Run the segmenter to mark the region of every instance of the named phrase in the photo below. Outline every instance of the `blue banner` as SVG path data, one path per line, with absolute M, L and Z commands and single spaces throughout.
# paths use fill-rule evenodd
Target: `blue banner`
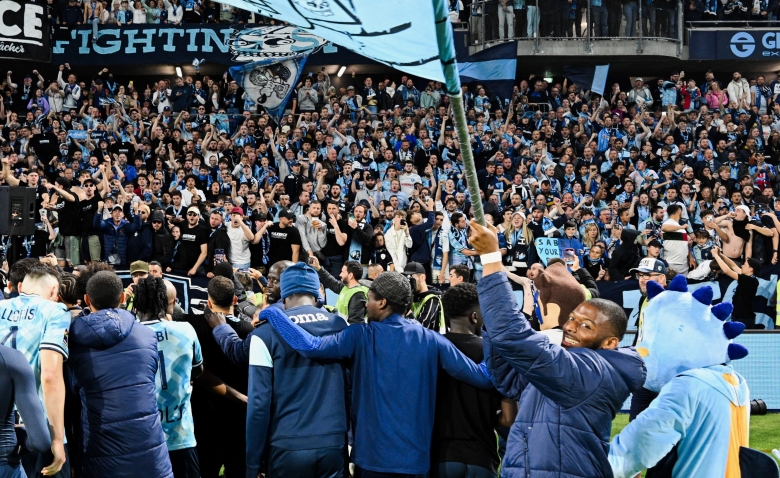
M 230 68 L 230 74 L 235 80 L 246 92 L 245 109 L 253 110 L 258 106 L 262 106 L 277 122 L 282 115 L 288 100 L 295 88 L 306 61 L 306 56 L 270 64 L 268 59 Z
M 776 293 L 778 277 L 780 273 L 780 266 L 763 266 L 759 279 L 759 288 L 753 304 L 756 315 L 756 324 L 762 324 L 768 329 L 775 328 L 776 311 L 774 304 Z M 629 317 L 628 325 L 629 329 L 636 328 L 638 312 L 638 306 L 641 296 L 637 280 L 616 281 L 618 282 L 602 281 L 597 282 L 598 287 L 601 298 L 610 300 L 622 306 Z M 732 300 L 737 283 L 726 275 L 721 275 L 714 281 L 705 281 L 699 282 L 689 281 L 689 291 L 708 285 L 712 287 L 714 294 L 713 303 L 718 303 L 724 300 L 728 302 Z
M 68 62 L 73 65 L 104 65 L 115 59 L 109 56 L 120 54 L 122 65 L 156 63 L 191 64 L 194 60 L 227 64 L 269 60 L 277 62 L 313 53 L 325 46 L 327 41 L 295 26 L 285 25 L 260 26 L 256 25 L 213 25 L 209 24 L 155 25 L 145 25 L 101 26 L 98 32 L 97 42 L 93 43 L 91 26 L 61 27 L 56 28 L 54 33 L 52 62 L 62 64 Z

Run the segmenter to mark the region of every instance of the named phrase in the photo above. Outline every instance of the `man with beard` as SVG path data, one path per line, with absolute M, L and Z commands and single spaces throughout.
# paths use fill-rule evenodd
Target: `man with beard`
M 317 272 L 320 282 L 328 289 L 338 294 L 338 298 L 335 307 L 335 313 L 346 319 L 349 324 L 365 323 L 366 305 L 368 288 L 359 282 L 363 275 L 363 269 L 358 262 L 350 260 L 343 264 L 338 280 L 325 269 L 321 267 L 316 257 L 310 257 L 310 264 Z
M 645 371 L 642 359 L 634 349 L 617 347 L 626 330 L 627 318 L 622 308 L 613 302 L 601 299 L 592 299 L 577 306 L 562 325 L 563 340 L 560 346 L 551 343 L 547 336 L 534 331 L 512 297 L 512 288 L 502 265 L 497 232 L 493 226 L 486 228 L 472 220 L 470 242 L 480 256 L 484 274 L 478 285 L 481 309 L 487 333 L 483 335 L 486 364 L 499 391 L 505 396 L 520 401 L 520 410 L 510 432 L 502 473 L 530 476 L 541 473 L 588 477 L 609 475 L 610 468 L 604 443 L 609 439 L 613 417 L 630 393 L 641 388 L 645 378 Z M 549 454 L 550 449 L 567 451 L 562 454 Z
M 151 261 L 155 261 L 161 264 L 169 264 L 172 258 L 174 245 L 174 239 L 164 226 L 165 216 L 162 211 L 158 210 L 152 213 L 150 221 L 153 230 L 152 251 Z

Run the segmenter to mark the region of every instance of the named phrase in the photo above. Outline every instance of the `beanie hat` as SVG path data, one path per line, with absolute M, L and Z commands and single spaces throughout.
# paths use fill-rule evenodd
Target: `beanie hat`
M 280 298 L 282 300 L 294 294 L 307 294 L 319 299 L 320 293 L 319 288 L 320 282 L 316 271 L 310 266 L 304 263 L 301 262 L 288 266 L 280 276 L 280 289 L 281 293 Z
M 404 275 L 398 272 L 392 272 L 388 271 L 380 274 L 375 278 L 371 286 L 371 290 L 381 297 L 385 299 L 392 304 L 396 304 L 408 307 L 411 302 L 412 294 L 410 282 Z
M 538 298 L 543 314 L 547 314 L 547 304 L 554 303 L 560 307 L 560 312 L 556 322 L 561 326 L 566 322 L 573 311 L 577 306 L 586 300 L 585 290 L 567 269 L 566 266 L 560 263 L 554 263 L 543 271 L 534 279 L 533 284 L 539 292 Z

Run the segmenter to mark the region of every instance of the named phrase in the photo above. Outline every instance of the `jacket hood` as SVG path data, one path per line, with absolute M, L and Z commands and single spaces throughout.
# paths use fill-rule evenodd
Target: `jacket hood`
M 633 246 L 636 239 L 640 234 L 640 231 L 635 230 L 631 229 L 623 229 L 621 233 L 621 248 L 626 244 Z M 628 247 L 630 246 L 625 246 Z
M 643 360 L 633 347 L 621 347 L 614 350 L 598 350 L 597 353 L 607 360 L 619 374 L 626 384 L 629 389 L 632 393 L 640 389 L 645 384 L 646 372 L 645 366 Z
M 738 407 L 745 406 L 749 400 L 749 392 L 744 378 L 740 375 L 734 372 L 733 368 L 728 365 L 717 365 L 682 373 L 682 375 L 689 375 L 706 383 L 728 399 L 734 406 Z
M 71 326 L 70 339 L 74 342 L 99 350 L 104 350 L 112 347 L 123 341 L 130 333 L 135 323 L 135 317 L 129 312 L 122 309 L 105 309 L 75 319 Z

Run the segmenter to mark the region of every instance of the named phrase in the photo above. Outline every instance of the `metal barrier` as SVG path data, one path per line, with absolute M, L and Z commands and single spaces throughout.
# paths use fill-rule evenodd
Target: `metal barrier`
M 469 25 L 471 45 L 486 45 L 506 41 L 533 41 L 537 44 L 542 39 L 583 41 L 585 51 L 591 51 L 593 40 L 632 40 L 637 42 L 637 52 L 642 53 L 645 40 L 677 42 L 682 45 L 683 5 L 682 0 L 554 0 L 545 3 L 535 0 L 485 0 L 474 2 L 471 6 Z

